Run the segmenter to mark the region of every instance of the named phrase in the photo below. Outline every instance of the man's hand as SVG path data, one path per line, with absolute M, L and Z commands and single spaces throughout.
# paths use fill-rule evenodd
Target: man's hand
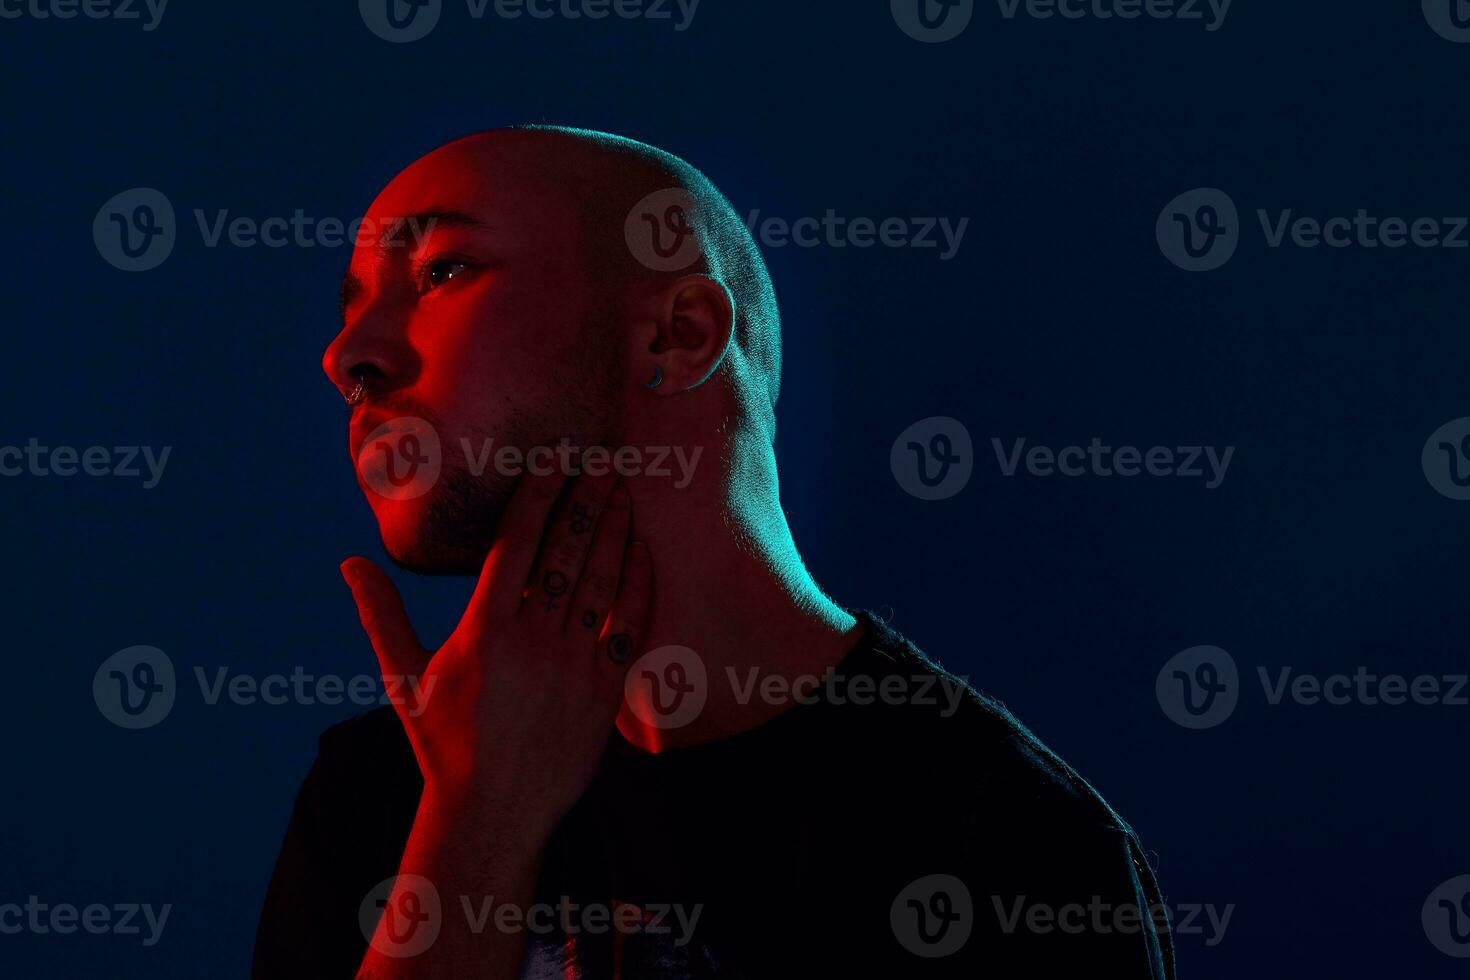
M 507 508 L 472 597 L 453 634 L 431 656 L 418 641 L 394 585 L 376 565 L 364 558 L 349 558 L 342 567 L 384 675 L 417 676 L 426 704 L 397 707 L 424 776 L 426 795 L 438 801 L 497 811 L 510 803 L 524 817 L 554 822 L 578 799 L 594 773 L 620 708 L 625 667 L 646 632 L 653 568 L 645 545 L 629 541 L 632 507 L 626 490 L 615 476 L 580 478 L 548 522 L 566 478 L 527 474 Z
M 399 874 L 415 874 L 482 895 L 520 895 L 529 901 L 542 848 L 557 823 L 584 792 L 596 771 L 621 706 L 624 672 L 646 637 L 652 593 L 652 565 L 647 546 L 630 538 L 631 502 L 616 476 L 579 478 L 560 507 L 556 505 L 566 477 L 526 475 L 508 506 L 472 597 L 453 634 L 432 655 L 419 643 L 394 586 L 381 569 L 363 557 L 348 558 L 341 567 L 385 676 L 420 677 L 414 688 L 424 703 L 396 706 L 424 776 L 424 793 Z M 417 960 L 414 969 L 495 966 L 511 976 L 519 960 L 520 937 L 455 937 L 446 929 L 437 946 Z M 364 964 L 385 975 L 407 963 L 374 957 L 381 950 L 377 936 Z M 459 905 L 446 900 L 446 918 Z

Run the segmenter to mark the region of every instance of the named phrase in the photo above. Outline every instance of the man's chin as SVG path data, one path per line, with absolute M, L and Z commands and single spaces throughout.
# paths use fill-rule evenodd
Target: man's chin
M 414 515 L 419 518 L 411 521 L 379 519 L 379 532 L 383 547 L 389 558 L 400 568 L 422 575 L 453 576 L 478 575 L 490 544 L 477 541 L 464 529 L 452 530 L 425 519 L 425 515 Z
M 474 576 L 479 574 L 494 538 L 505 495 L 505 489 L 451 470 L 428 496 L 414 500 L 396 501 L 379 500 L 373 503 L 384 549 L 398 567 L 423 575 Z

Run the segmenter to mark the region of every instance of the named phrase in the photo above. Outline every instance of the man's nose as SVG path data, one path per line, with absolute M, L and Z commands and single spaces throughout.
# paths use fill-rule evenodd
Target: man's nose
M 323 371 L 346 397 L 360 383 L 365 384 L 368 396 L 379 395 L 408 383 L 412 372 L 413 354 L 403 341 L 401 332 L 392 328 L 390 319 L 372 310 L 364 310 L 348 322 L 326 350 L 322 360 Z

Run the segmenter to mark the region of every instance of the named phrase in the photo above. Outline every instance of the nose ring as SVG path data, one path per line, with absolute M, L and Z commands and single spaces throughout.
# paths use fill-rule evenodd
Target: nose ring
M 344 396 L 346 401 L 349 406 L 355 406 L 364 400 L 366 396 L 366 384 L 360 373 L 352 375 L 357 379 L 357 384 L 349 393 Z

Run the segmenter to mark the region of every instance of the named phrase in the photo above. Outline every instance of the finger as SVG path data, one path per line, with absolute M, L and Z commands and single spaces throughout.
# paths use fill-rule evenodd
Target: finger
M 625 485 L 619 481 L 609 496 L 569 604 L 565 629 L 584 635 L 590 643 L 596 644 L 617 593 L 625 554 L 628 548 L 628 537 L 632 513 L 631 498 Z
M 598 659 L 620 683 L 629 663 L 644 652 L 651 613 L 654 581 L 653 563 L 646 543 L 636 539 L 626 550 L 617 596 L 598 646 Z
M 528 470 L 519 483 L 498 523 L 495 540 L 487 556 L 469 606 L 502 615 L 515 612 L 521 604 L 525 583 L 535 561 L 549 515 L 566 481 L 566 474 L 557 470 L 542 475 Z
M 340 565 L 340 570 L 354 597 L 362 625 L 370 640 L 385 678 L 393 676 L 420 676 L 431 656 L 421 644 L 410 622 L 397 589 L 387 575 L 374 562 L 354 555 Z
M 615 473 L 596 476 L 584 476 L 578 479 L 548 525 L 546 537 L 536 562 L 526 582 L 528 614 L 551 618 L 559 622 L 565 620 L 570 603 L 570 594 L 578 581 L 595 531 L 602 517 L 607 498 L 619 480 Z

